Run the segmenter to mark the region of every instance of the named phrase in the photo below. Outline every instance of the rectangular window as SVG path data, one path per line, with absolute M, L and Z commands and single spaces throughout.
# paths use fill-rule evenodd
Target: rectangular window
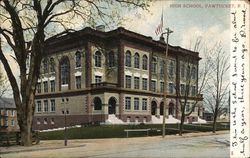
M 11 112 L 11 116 L 14 116 L 15 115 L 15 111 L 13 109 Z
M 5 116 L 9 116 L 8 111 L 9 110 L 5 110 L 5 114 L 4 112 Z
M 48 100 L 44 100 L 44 112 L 48 112 Z
M 37 83 L 36 87 L 37 85 L 36 89 L 37 93 L 41 93 L 41 83 Z
M 51 100 L 51 112 L 55 112 L 55 100 Z
M 48 92 L 48 81 L 44 81 L 43 83 L 44 87 L 44 92 Z
M 183 84 L 182 83 L 180 89 L 181 87 L 181 95 L 185 95 L 185 85 Z
M 189 112 L 190 110 L 190 103 L 188 101 L 186 104 L 186 112 Z
M 41 112 L 41 101 L 37 101 L 37 112 Z
M 14 120 L 11 120 L 11 126 L 14 126 Z
M 185 94 L 185 95 L 189 96 L 190 91 L 189 86 L 190 85 L 186 85 Z
M 139 110 L 139 98 L 134 98 L 134 110 Z
M 162 92 L 163 94 L 164 90 L 164 82 L 160 82 L 160 92 Z
M 126 86 L 125 84 L 126 88 L 131 88 L 131 76 L 127 76 L 127 74 L 125 78 L 126 78 Z
M 169 93 L 172 94 L 174 93 L 174 90 L 173 83 L 169 83 Z
M 147 79 L 148 78 L 143 78 L 142 81 L 142 88 L 143 90 L 147 90 L 147 84 L 148 86 Z
M 76 84 L 75 82 L 76 85 L 76 89 L 80 89 L 81 87 L 81 76 L 76 76 L 75 79 Z
M 7 126 L 8 126 L 8 118 L 5 118 L 5 120 L 4 125 Z
M 173 77 L 175 69 L 175 61 L 174 60 L 170 60 L 169 69 L 169 74 L 172 78 Z
M 125 109 L 127 110 L 131 110 L 131 98 L 130 97 L 126 97 L 125 100 Z
M 50 88 L 51 92 L 55 92 L 55 82 L 56 81 L 52 80 L 50 82 Z
M 192 86 L 192 93 L 191 91 L 193 97 L 194 96 L 196 95 L 196 87 L 194 86 Z
M 97 83 L 97 84 L 102 82 L 102 76 L 95 76 L 95 83 Z
M 142 110 L 147 110 L 147 100 L 148 99 L 144 98 L 142 100 Z
M 138 77 L 134 77 L 134 89 L 139 89 L 140 78 Z
M 48 63 L 47 59 L 44 59 L 43 62 L 43 67 L 44 73 L 48 73 Z
M 156 81 L 155 80 L 151 80 L 151 90 L 155 92 L 156 90 Z
M 181 65 L 181 73 L 180 71 L 181 75 L 181 78 L 184 78 L 185 74 L 185 67 L 184 63 L 182 64 Z

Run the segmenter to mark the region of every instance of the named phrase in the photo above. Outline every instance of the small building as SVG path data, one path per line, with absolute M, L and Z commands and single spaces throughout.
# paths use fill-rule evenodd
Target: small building
M 12 132 L 19 131 L 19 128 L 17 118 L 16 106 L 13 99 L 11 98 L 0 98 L 0 132 Z

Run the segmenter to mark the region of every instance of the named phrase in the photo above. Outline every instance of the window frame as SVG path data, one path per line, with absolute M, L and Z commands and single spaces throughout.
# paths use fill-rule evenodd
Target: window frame
M 77 89 L 81 89 L 81 76 L 75 76 L 75 88 Z
M 143 55 L 142 60 L 142 69 L 144 70 L 148 70 L 148 59 L 147 55 Z
M 128 49 L 125 54 L 125 66 L 128 67 L 132 67 L 131 53 Z
M 156 84 L 157 83 L 156 80 L 151 80 L 151 91 L 156 92 L 157 89 Z
M 102 55 L 100 51 L 96 51 L 94 56 L 95 58 L 94 57 L 95 63 L 95 67 L 97 67 L 101 68 L 102 66 Z
M 82 64 L 81 65 L 82 61 L 81 63 L 81 56 L 82 58 L 81 53 L 82 52 L 78 51 L 75 53 L 75 68 L 80 68 Z
M 145 110 L 146 112 L 147 109 L 148 104 L 147 106 L 148 102 L 147 104 L 148 100 L 147 98 L 143 98 L 142 101 L 142 110 Z
M 55 80 L 50 80 L 50 90 L 51 92 L 55 92 Z M 53 84 L 52 85 L 52 83 L 53 83 Z
M 43 108 L 43 112 L 49 112 L 49 107 L 48 100 L 44 100 L 43 103 L 44 104 Z M 46 103 L 46 104 L 45 105 L 45 103 Z
M 142 78 L 142 90 L 148 90 L 148 79 L 146 78 Z
M 136 77 L 135 75 L 134 80 L 134 89 L 140 89 L 140 77 Z
M 136 52 L 134 56 L 134 68 L 139 69 L 140 69 L 140 57 L 139 53 Z
M 131 97 L 125 97 L 125 110 L 131 110 Z
M 56 110 L 56 108 L 55 99 L 51 99 L 53 100 L 50 100 L 50 112 L 55 112 Z
M 133 78 L 129 75 L 126 75 L 125 78 L 125 88 L 131 88 L 131 78 Z
M 136 97 L 134 99 L 134 110 L 140 110 L 140 99 Z

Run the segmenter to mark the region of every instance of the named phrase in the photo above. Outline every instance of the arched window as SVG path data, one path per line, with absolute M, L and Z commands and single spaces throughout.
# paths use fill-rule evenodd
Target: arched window
M 163 74 L 164 74 L 165 62 L 164 60 L 161 60 L 160 69 L 160 73 Z
M 55 63 L 53 58 L 50 58 L 50 65 L 49 63 L 50 68 L 50 72 L 55 72 Z
M 108 57 L 109 55 L 108 59 L 108 63 L 109 67 L 114 67 L 115 63 L 114 52 L 113 51 L 109 52 L 109 53 Z
M 101 110 L 102 108 L 102 103 L 100 98 L 99 97 L 95 97 L 94 100 L 94 110 Z
M 148 59 L 146 55 L 143 55 L 143 62 L 142 60 L 143 64 L 142 62 L 142 68 L 143 70 L 147 70 L 148 68 Z
M 189 79 L 190 79 L 190 66 L 187 67 L 186 78 Z
M 134 60 L 134 68 L 138 68 L 139 69 L 140 62 L 140 58 L 138 53 L 135 53 Z
M 75 54 L 75 64 L 76 68 L 81 67 L 81 54 L 78 50 Z
M 48 73 L 48 63 L 47 59 L 44 59 L 43 62 L 43 73 Z
M 67 57 L 63 57 L 61 60 L 60 65 L 60 73 L 61 85 L 69 84 L 70 67 L 69 63 L 69 59 Z
M 169 72 L 170 76 L 173 76 L 174 74 L 174 62 L 172 60 L 170 63 Z
M 98 50 L 95 54 L 95 67 L 101 67 L 101 54 Z
M 131 67 L 131 53 L 132 52 L 128 51 L 126 53 L 126 59 L 125 57 L 126 61 L 125 59 L 125 64 L 127 67 Z
M 156 58 L 153 58 L 152 60 L 152 64 L 151 71 L 154 73 L 156 73 L 157 67 L 157 62 Z
M 194 66 L 192 69 L 192 79 L 196 79 L 196 68 Z

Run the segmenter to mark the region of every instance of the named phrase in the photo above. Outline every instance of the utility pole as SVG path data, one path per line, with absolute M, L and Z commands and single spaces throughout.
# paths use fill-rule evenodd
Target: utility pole
M 163 115 L 163 119 L 162 134 L 163 139 L 165 136 L 166 130 L 165 132 L 166 124 L 165 125 L 166 121 L 165 123 L 166 115 L 166 110 L 167 104 L 166 106 L 167 102 L 166 100 L 167 92 L 167 67 L 166 69 L 167 63 L 168 47 L 169 35 L 174 32 L 168 28 L 166 29 L 167 31 L 162 33 L 161 36 L 163 37 L 164 34 L 167 34 L 166 44 L 167 44 L 166 48 L 166 52 L 165 55 L 166 59 L 164 67 L 165 67 L 164 70 L 164 100 Z

